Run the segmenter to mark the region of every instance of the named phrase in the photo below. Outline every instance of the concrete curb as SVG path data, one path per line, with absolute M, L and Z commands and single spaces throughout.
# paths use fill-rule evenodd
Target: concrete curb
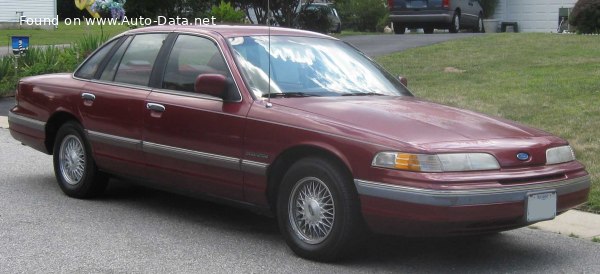
M 4 128 L 5 129 L 9 128 L 8 119 L 8 117 L 6 116 L 0 116 L 0 128 Z
M 558 216 L 553 220 L 541 222 L 530 226 L 530 228 L 543 230 L 575 237 L 587 239 L 600 238 L 600 215 L 576 210 L 571 210 Z

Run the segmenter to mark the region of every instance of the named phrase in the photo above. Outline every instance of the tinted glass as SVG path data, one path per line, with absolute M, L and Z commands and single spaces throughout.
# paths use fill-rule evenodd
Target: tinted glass
M 114 78 L 114 82 L 119 82 L 146 86 L 148 84 L 154 63 L 167 34 L 144 34 L 140 35 L 136 35 L 125 52 L 119 64 L 118 69 Z
M 221 74 L 229 78 L 229 72 L 225 62 L 216 44 L 211 40 L 201 37 L 186 35 L 180 35 L 177 39 L 168 60 L 162 84 L 163 88 L 190 92 L 194 92 L 194 85 L 196 77 L 201 74 Z
M 252 37 L 240 37 L 230 38 L 229 41 L 235 53 L 236 60 L 249 87 L 257 97 L 264 97 L 269 91 L 276 96 L 289 96 L 293 94 L 301 96 L 346 96 L 369 95 L 411 96 L 410 92 L 394 77 L 389 74 L 379 66 L 352 47 L 338 40 L 302 37 L 280 36 L 271 36 L 270 49 L 268 36 L 254 36 Z
M 97 71 L 99 65 L 119 39 L 116 39 L 106 44 L 99 50 L 86 60 L 85 62 L 75 74 L 76 77 L 87 79 L 92 79 Z
M 133 37 L 128 37 L 126 41 L 124 41 L 113 55 L 102 73 L 100 78 L 101 80 L 112 81 L 114 80 L 115 73 L 120 62 L 127 47 L 131 41 Z

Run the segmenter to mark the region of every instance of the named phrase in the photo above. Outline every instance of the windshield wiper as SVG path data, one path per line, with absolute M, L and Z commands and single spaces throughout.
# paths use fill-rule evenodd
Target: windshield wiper
M 342 96 L 385 96 L 384 94 L 372 92 L 362 93 L 363 92 L 358 92 L 356 93 L 348 93 L 340 95 Z
M 285 92 L 283 93 L 277 93 L 263 94 L 262 97 L 265 98 L 269 97 L 270 96 L 272 98 L 281 97 L 285 98 L 294 97 L 313 97 L 320 96 L 315 94 L 310 93 L 298 92 Z

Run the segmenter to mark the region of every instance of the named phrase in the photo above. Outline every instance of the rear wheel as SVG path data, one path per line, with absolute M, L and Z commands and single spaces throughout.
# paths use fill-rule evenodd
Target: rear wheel
M 483 21 L 483 17 L 480 15 L 479 15 L 477 23 L 477 25 L 474 29 L 474 32 L 478 33 L 482 33 L 484 32 Z
M 434 30 L 434 28 L 432 27 L 424 27 L 423 29 L 425 34 L 433 34 Z
M 407 27 L 399 23 L 394 22 L 393 25 L 395 35 L 396 34 L 405 34 L 406 28 Z
M 108 177 L 98 171 L 91 155 L 91 149 L 84 136 L 82 127 L 77 122 L 68 122 L 61 126 L 57 134 L 53 152 L 53 159 L 55 175 L 59 185 L 63 192 L 69 196 L 77 198 L 88 198 L 96 196 L 104 191 L 108 181 Z
M 326 160 L 319 158 L 305 158 L 294 164 L 285 175 L 279 190 L 277 204 L 277 213 L 280 229 L 287 243 L 296 254 L 307 259 L 322 261 L 330 261 L 338 259 L 351 252 L 362 242 L 365 232 L 361 217 L 357 193 L 351 184 L 351 178 L 347 175 L 336 165 Z
M 449 32 L 452 33 L 458 33 L 460 30 L 460 15 L 459 13 L 455 11 L 452 21 L 449 27 Z

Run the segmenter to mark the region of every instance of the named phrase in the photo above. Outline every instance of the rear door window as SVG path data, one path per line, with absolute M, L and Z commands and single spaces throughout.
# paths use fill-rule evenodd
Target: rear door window
M 124 83 L 146 86 L 148 85 L 151 73 L 158 54 L 168 34 L 146 34 L 136 35 L 125 52 L 120 62 L 116 73 L 114 77 L 114 81 Z
M 115 74 L 122 58 L 124 53 L 132 39 L 131 35 L 123 42 L 115 52 L 107 64 L 102 73 L 100 77 L 100 80 L 110 81 L 114 81 Z

